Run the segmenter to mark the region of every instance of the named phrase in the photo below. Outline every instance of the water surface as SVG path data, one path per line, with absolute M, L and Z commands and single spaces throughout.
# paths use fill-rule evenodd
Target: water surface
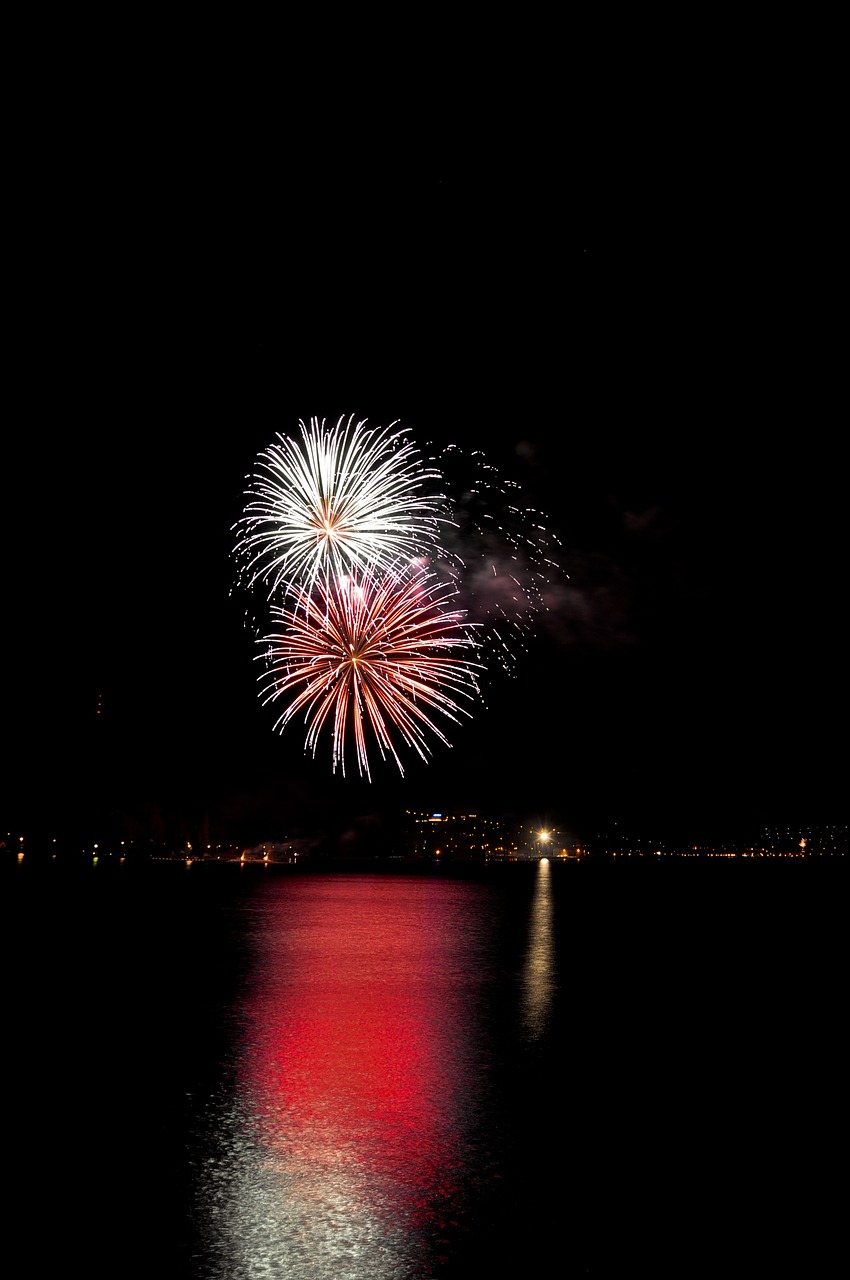
M 810 1262 L 829 1235 L 835 1195 L 825 1164 L 841 1055 L 835 998 L 842 945 L 833 874 L 829 890 L 806 869 L 755 878 L 756 868 L 642 868 L 639 873 L 543 863 L 462 874 L 355 872 L 317 874 L 226 865 L 4 868 L 2 902 L 6 961 L 7 1097 L 13 1169 L 8 1254 L 15 1273 L 121 1275 L 134 1265 L 151 1275 L 199 1280 L 423 1280 L 427 1277 L 509 1274 L 560 1275 L 712 1275 L 723 1258 L 730 1274 L 758 1274 L 777 1250 L 807 1247 Z

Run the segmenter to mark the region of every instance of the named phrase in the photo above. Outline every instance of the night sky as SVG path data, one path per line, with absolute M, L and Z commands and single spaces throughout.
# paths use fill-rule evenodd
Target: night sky
M 833 326 L 829 195 L 817 155 L 778 132 L 721 145 L 704 120 L 687 141 L 672 129 L 652 148 L 626 130 L 591 136 L 507 125 L 483 133 L 428 119 L 402 138 L 337 127 L 323 140 L 253 133 L 224 112 L 162 118 L 128 109 L 115 118 L 94 102 L 69 124 L 52 116 L 19 188 L 13 379 L 3 443 L 3 736 L 7 761 L 0 802 L 0 824 L 87 824 L 93 815 L 206 814 L 214 831 L 255 840 L 403 808 L 508 812 L 586 832 L 617 821 L 655 833 L 732 834 L 769 824 L 846 822 L 844 632 L 846 475 Z M 258 452 L 314 415 L 332 422 L 345 413 L 379 425 L 398 419 L 418 440 L 483 449 L 561 537 L 566 590 L 536 631 L 514 678 L 494 682 L 476 716 L 424 765 L 411 753 L 405 778 L 376 755 L 373 783 L 332 775 L 329 751 L 313 762 L 296 725 L 276 736 L 271 711 L 259 704 L 254 647 L 233 594 L 232 532 Z

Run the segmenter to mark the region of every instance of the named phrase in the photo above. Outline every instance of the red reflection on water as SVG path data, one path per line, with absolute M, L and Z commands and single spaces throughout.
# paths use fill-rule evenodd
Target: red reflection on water
M 455 1195 L 474 1092 L 469 1075 L 470 1012 L 458 974 L 469 958 L 463 954 L 463 926 L 445 886 L 411 878 L 342 876 L 292 882 L 283 886 L 259 938 L 257 985 L 249 1006 L 250 1030 L 244 1056 L 244 1083 L 266 1152 L 273 1153 L 290 1189 L 312 1201 L 334 1202 L 343 1216 L 355 1212 L 407 1226 L 436 1218 Z

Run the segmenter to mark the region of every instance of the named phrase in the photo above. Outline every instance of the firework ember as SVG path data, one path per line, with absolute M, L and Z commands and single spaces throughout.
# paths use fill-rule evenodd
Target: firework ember
M 547 612 L 564 575 L 559 563 L 560 542 L 548 529 L 543 513 L 525 503 L 519 483 L 503 477 L 480 449 L 467 453 L 453 444 L 435 456 L 442 485 L 449 496 L 445 499 L 442 542 L 433 566 L 441 576 L 456 583 L 471 621 L 475 622 L 483 661 L 513 677 L 530 640 L 538 616 Z

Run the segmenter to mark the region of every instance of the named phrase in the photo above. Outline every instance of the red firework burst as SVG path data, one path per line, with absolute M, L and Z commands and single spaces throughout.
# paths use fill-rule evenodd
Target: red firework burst
M 371 780 L 367 748 L 367 727 L 371 729 L 383 759 L 391 756 L 404 774 L 396 743 L 405 743 L 425 759 L 429 756 L 428 733 L 451 745 L 429 713 L 436 712 L 457 723 L 460 716 L 473 714 L 460 700 L 472 702 L 480 696 L 476 673 L 481 667 L 468 656 L 479 648 L 463 611 L 445 608 L 456 589 L 438 581 L 425 567 L 415 565 L 396 571 L 369 570 L 329 581 L 322 579 L 297 591 L 292 607 L 272 607 L 280 627 L 259 641 L 267 667 L 262 677 L 261 697 L 264 704 L 290 698 L 274 727 L 281 732 L 302 711 L 307 728 L 306 746 L 315 755 L 322 731 L 326 726 L 332 740 L 333 767 L 345 772 L 345 746 L 353 739 L 360 773 Z

